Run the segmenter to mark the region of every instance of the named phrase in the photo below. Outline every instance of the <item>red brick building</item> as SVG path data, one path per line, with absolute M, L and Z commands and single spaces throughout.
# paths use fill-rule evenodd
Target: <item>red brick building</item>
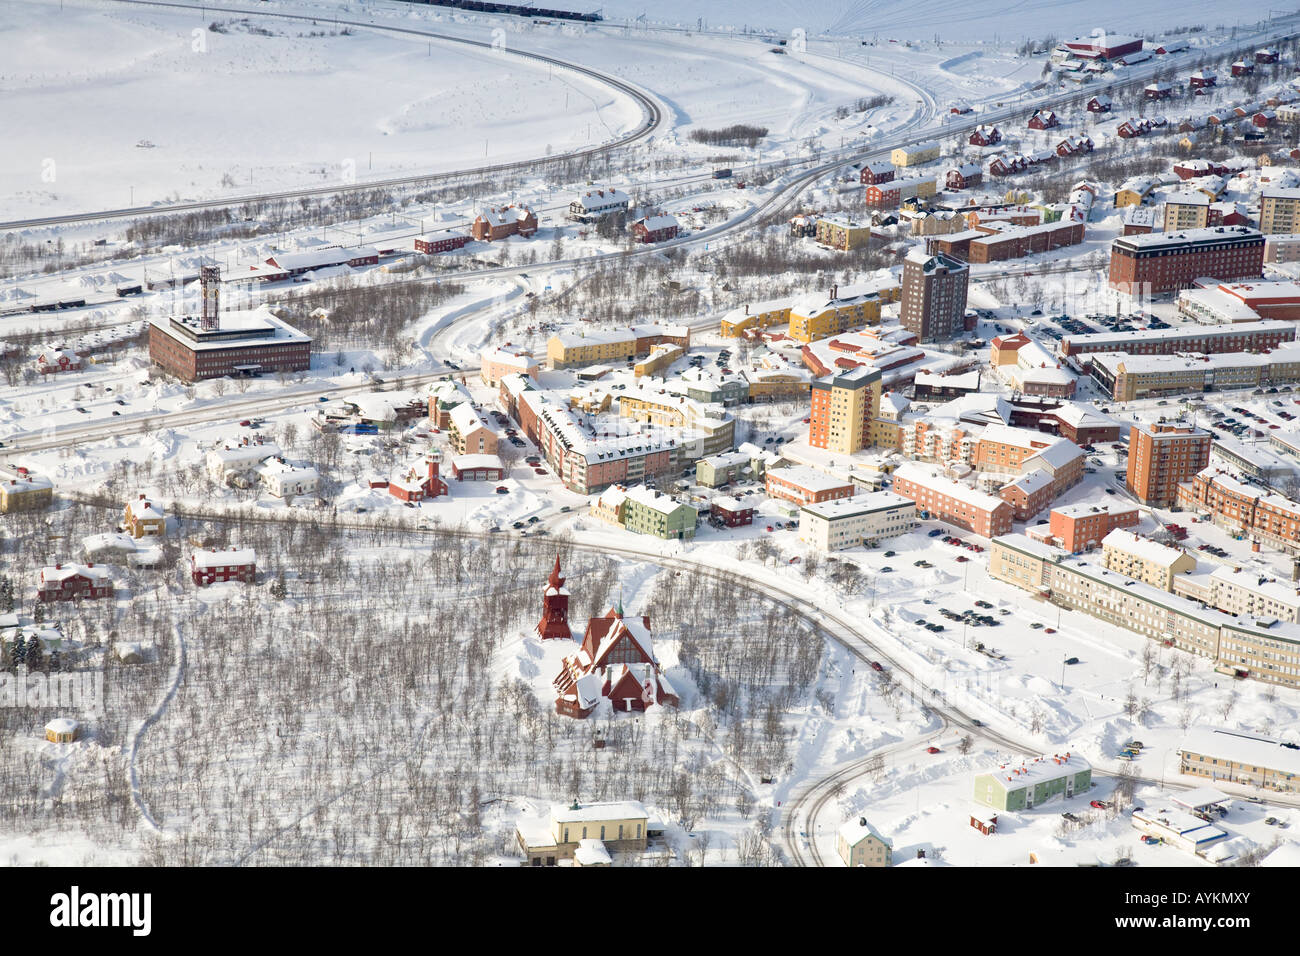
M 1208 465 L 1212 439 L 1208 432 L 1190 426 L 1175 424 L 1151 424 L 1135 423 L 1130 429 L 1129 449 L 1126 484 L 1144 505 L 1165 506 L 1175 502 L 1179 483 L 1189 480 Z
M 843 498 L 852 497 L 855 491 L 855 485 L 809 467 L 796 465 L 791 467 L 768 470 L 766 474 L 766 492 L 769 497 L 792 501 L 800 505 Z
M 471 233 L 476 241 L 494 241 L 517 235 L 526 238 L 534 234 L 539 226 L 537 216 L 527 207 L 506 206 L 490 208 L 479 214 L 472 224 Z
M 1082 243 L 1084 236 L 1084 226 L 1082 222 L 1061 220 L 1032 226 L 1015 226 L 998 231 L 988 229 L 988 235 L 971 239 L 967 248 L 968 262 L 973 263 L 983 263 L 1003 261 Z
M 1111 530 L 1135 527 L 1140 521 L 1140 514 L 1136 506 L 1114 503 L 1099 504 L 1080 504 L 1052 509 L 1049 518 L 1049 530 L 1056 544 L 1071 553 L 1079 553 L 1097 547 Z
M 1112 242 L 1109 275 L 1110 288 L 1135 295 L 1141 293 L 1160 294 L 1190 287 L 1198 277 L 1211 276 L 1226 281 L 1260 277 L 1263 269 L 1264 236 L 1257 230 L 1246 227 L 1222 227 L 1191 229 L 1171 234 L 1157 233 L 1119 237 Z
M 918 510 L 928 512 L 931 516 L 966 529 L 985 537 L 992 537 L 1010 532 L 1015 512 L 1014 506 L 1005 501 L 943 477 L 934 466 L 907 462 L 896 470 L 893 477 L 892 491 L 915 502 Z
M 280 319 L 265 305 L 253 310 L 221 313 L 219 308 L 220 272 L 212 266 L 201 269 L 201 314 L 152 319 L 149 330 L 150 360 L 186 383 L 212 378 L 253 376 L 265 373 L 303 371 L 310 367 L 312 339 Z M 303 271 L 314 266 L 301 258 L 310 254 L 300 253 L 284 257 L 285 269 Z
M 982 170 L 978 164 L 966 164 L 947 171 L 945 185 L 949 190 L 962 190 L 982 185 Z
M 1016 520 L 1024 521 L 1028 520 L 1048 507 L 1055 496 L 1054 481 L 1049 473 L 1041 469 L 1034 469 L 1020 476 L 999 490 L 998 496 L 1013 507 Z

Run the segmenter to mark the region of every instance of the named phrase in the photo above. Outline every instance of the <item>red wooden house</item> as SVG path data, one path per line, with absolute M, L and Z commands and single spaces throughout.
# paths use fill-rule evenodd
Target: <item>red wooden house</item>
M 1164 81 L 1159 81 L 1146 85 L 1143 90 L 1143 95 L 1145 99 L 1152 100 L 1160 100 L 1172 97 L 1173 91 L 1172 84 Z
M 1020 162 L 1019 157 L 1001 155 L 994 158 L 990 163 L 988 171 L 991 176 L 1003 176 L 1010 175 L 1021 170 L 1023 166 Z
M 37 371 L 43 375 L 71 371 L 76 371 L 82 368 L 81 357 L 75 352 L 65 349 L 50 349 L 39 354 L 36 363 Z
M 206 586 L 213 583 L 234 580 L 250 583 L 254 582 L 256 575 L 256 558 L 254 549 L 237 549 L 233 547 L 227 550 L 196 550 L 191 557 L 191 574 L 193 582 L 199 586 Z
M 1260 128 L 1266 128 L 1272 125 L 1276 118 L 1276 113 L 1271 110 L 1264 110 L 1254 114 L 1251 119 L 1253 125 Z
M 43 602 L 111 598 L 115 590 L 105 568 L 95 567 L 92 562 L 86 565 L 70 564 L 43 568 L 38 579 L 37 598 Z
M 1002 132 L 995 126 L 988 126 L 980 125 L 970 134 L 969 141 L 970 146 L 985 147 L 997 144 L 1002 140 Z
M 1104 113 L 1109 112 L 1112 108 L 1112 98 L 1106 94 L 1098 94 L 1089 99 L 1086 105 L 1086 109 L 1090 112 L 1095 113 Z
M 997 824 L 997 815 L 988 813 L 984 811 L 970 814 L 970 826 L 985 835 L 990 835 L 996 832 Z
M 962 190 L 975 187 L 982 183 L 982 170 L 978 164 L 965 164 L 947 171 L 945 184 L 948 189 L 955 190 Z
M 1253 75 L 1256 66 L 1243 60 L 1239 60 L 1232 63 L 1230 67 L 1231 75 L 1233 78 Z
M 718 526 L 734 527 L 752 524 L 755 512 L 754 507 L 735 497 L 721 497 L 713 499 L 710 505 L 710 517 Z
M 1278 62 L 1279 54 L 1277 50 L 1269 48 L 1266 48 L 1255 51 L 1254 58 L 1256 64 L 1262 63 L 1269 64 Z
M 1054 111 L 1047 109 L 1037 109 L 1028 121 L 1028 128 L 1036 130 L 1048 130 L 1059 126 L 1059 121 Z
M 894 180 L 896 172 L 895 168 L 889 160 L 877 160 L 864 163 L 861 170 L 860 181 L 862 185 L 876 185 Z
M 1057 144 L 1055 150 L 1058 156 L 1065 157 L 1079 153 L 1088 153 L 1093 151 L 1094 144 L 1090 137 L 1084 136 L 1080 137 L 1068 136 Z
M 560 576 L 560 563 L 558 553 L 554 567 L 547 581 L 543 597 L 543 616 L 536 629 L 541 639 L 571 639 L 572 635 L 568 621 L 569 591 L 564 587 L 565 579 Z
M 1203 69 L 1197 71 L 1190 76 L 1188 84 L 1194 94 L 1200 95 L 1209 89 L 1217 86 L 1217 75 L 1211 70 Z
M 437 254 L 462 248 L 466 245 L 470 237 L 466 235 L 449 233 L 428 239 L 422 238 L 417 238 L 414 243 L 415 252 L 423 254 Z
M 625 619 L 621 608 L 609 608 L 604 616 L 590 618 L 579 652 L 565 658 L 561 671 L 553 683 L 557 691 L 556 709 L 558 714 L 579 718 L 590 716 L 602 699 L 608 699 L 615 711 L 643 711 L 655 704 L 675 706 L 680 702 L 675 690 L 663 674 L 654 653 L 648 617 Z
M 1140 136 L 1145 130 L 1141 121 L 1134 118 L 1130 118 L 1121 123 L 1117 128 L 1117 135 L 1122 138 L 1134 138 Z
M 675 218 L 669 215 L 661 215 L 639 219 L 631 225 L 634 241 L 641 243 L 655 243 L 672 239 L 677 236 L 679 227 Z

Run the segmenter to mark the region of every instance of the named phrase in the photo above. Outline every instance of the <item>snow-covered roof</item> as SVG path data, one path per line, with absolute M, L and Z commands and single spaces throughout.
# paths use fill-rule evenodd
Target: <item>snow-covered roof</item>
M 79 724 L 76 720 L 69 718 L 56 718 L 49 721 L 45 726 L 46 732 L 58 734 L 73 733 L 77 731 Z
M 1018 477 L 1007 486 L 1017 488 L 1027 495 L 1031 495 L 1044 488 L 1051 486 L 1054 480 L 1053 476 L 1045 470 L 1040 468 L 1035 468 Z
M 325 266 L 342 264 L 356 259 L 377 257 L 379 253 L 375 247 L 363 246 L 348 249 L 334 246 L 289 253 L 277 253 L 270 257 L 274 265 L 284 270 L 313 269 Z
M 459 455 L 452 458 L 452 464 L 454 468 L 461 471 L 488 468 L 504 468 L 499 456 L 491 454 L 476 454 Z
M 195 568 L 206 569 L 218 567 L 229 567 L 252 566 L 256 564 L 255 550 L 250 548 L 242 549 L 231 548 L 227 550 L 219 550 L 197 549 L 193 552 L 192 563 Z
M 638 221 L 644 228 L 652 232 L 678 226 L 677 220 L 672 215 L 657 215 L 659 216 L 646 217 Z
M 887 846 L 892 847 L 892 841 L 882 835 L 873 827 L 869 824 L 865 817 L 858 817 L 845 822 L 838 831 L 850 848 L 856 847 L 860 842 L 868 837 L 874 837 Z
M 1052 514 L 1058 514 L 1068 518 L 1078 518 L 1103 513 L 1114 515 L 1122 514 L 1137 510 L 1137 505 L 1108 499 L 1103 501 L 1079 503 L 1051 508 Z
M 1061 438 L 1038 451 L 1023 463 L 1027 466 L 1035 460 L 1039 460 L 1047 464 L 1051 470 L 1059 470 L 1075 460 L 1085 457 L 1083 451 L 1075 444 L 1064 438 Z
M 828 491 L 845 487 L 851 483 L 807 466 L 794 465 L 789 467 L 768 470 L 767 476 L 791 484 L 800 489 L 811 492 Z
M 578 845 L 574 852 L 574 859 L 582 866 L 607 865 L 612 864 L 612 859 L 603 842 L 598 839 L 589 838 L 580 840 Z
M 859 516 L 880 511 L 885 511 L 903 507 L 916 507 L 912 500 L 890 491 L 879 491 L 863 495 L 829 501 L 810 503 L 802 507 L 801 511 L 829 521 Z
M 133 553 L 137 547 L 137 540 L 128 534 L 116 532 L 109 532 L 91 535 L 83 539 L 83 551 L 86 555 L 91 556 L 104 551 L 112 551 L 124 553 Z
M 449 417 L 451 425 L 463 436 L 480 427 L 485 429 L 492 430 L 487 422 L 481 415 L 478 410 L 468 403 L 462 403 L 451 410 Z
M 630 204 L 631 200 L 627 194 L 617 189 L 592 186 L 583 190 L 574 200 L 585 209 L 600 209 L 619 204 Z
M 109 580 L 109 574 L 106 568 L 98 566 L 71 563 L 58 566 L 45 566 L 40 573 L 41 580 L 47 582 L 61 582 L 75 576 L 79 576 L 87 578 L 94 582 L 103 582 Z
M 1201 787 L 1181 793 L 1172 793 L 1171 800 L 1182 807 L 1194 810 L 1228 802 L 1230 799 L 1228 795 L 1212 787 Z
M 1118 528 L 1109 532 L 1102 541 L 1102 549 L 1111 548 L 1135 556 L 1145 561 L 1167 568 L 1184 557 L 1185 552 L 1180 549 L 1168 547 L 1146 538 L 1137 535 L 1127 530 Z
M 1263 867 L 1279 867 L 1300 868 L 1300 844 L 1293 841 L 1286 841 L 1281 844 L 1262 861 L 1259 865 Z
M 591 803 L 582 805 L 576 803 L 570 806 L 554 805 L 551 809 L 552 820 L 559 823 L 576 823 L 631 819 L 648 819 L 648 813 L 642 802 L 629 800 L 625 801 Z
M 675 500 L 669 495 L 641 486 L 627 489 L 626 495 L 628 499 L 665 515 L 670 515 L 679 509 L 687 506 Z
M 1000 498 L 982 492 L 943 476 L 935 466 L 912 462 L 906 462 L 895 471 L 896 484 L 898 479 L 911 482 L 972 506 L 981 510 L 990 512 L 1011 507 Z
M 1091 770 L 1091 764 L 1077 752 L 1063 751 L 1055 754 L 1047 754 L 1037 757 L 1009 761 L 987 771 L 1008 789 L 1018 789 L 1025 786 L 1032 786 L 1059 778 L 1064 775 L 1072 775 Z

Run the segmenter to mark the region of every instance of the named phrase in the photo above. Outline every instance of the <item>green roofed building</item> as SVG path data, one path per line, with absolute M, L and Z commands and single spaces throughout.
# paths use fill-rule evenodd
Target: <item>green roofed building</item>
M 1091 766 L 1081 755 L 1066 752 L 1009 762 L 975 777 L 973 797 L 976 803 L 1006 811 L 1030 809 L 1058 795 L 1068 798 L 1087 791 L 1091 783 Z

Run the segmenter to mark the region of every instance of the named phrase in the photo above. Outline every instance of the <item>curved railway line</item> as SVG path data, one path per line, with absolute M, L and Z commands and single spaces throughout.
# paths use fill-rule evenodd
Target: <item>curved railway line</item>
M 640 141 L 658 132 L 664 122 L 664 110 L 654 98 L 634 85 L 609 74 L 543 54 L 513 49 L 496 49 L 491 42 L 479 41 L 430 30 L 359 20 L 173 2 L 165 0 L 113 0 L 118 3 L 290 20 L 314 23 L 329 22 L 338 25 L 449 42 L 517 57 L 581 75 L 612 88 L 634 100 L 643 112 L 642 122 L 636 129 L 610 142 L 554 155 L 438 173 L 417 174 L 322 187 L 311 187 L 225 198 L 146 206 L 0 222 L 0 229 L 17 229 L 119 218 L 134 218 L 237 206 L 249 203 L 370 191 L 376 189 L 446 182 L 469 176 L 482 176 L 530 169 L 540 164 L 603 156 Z

